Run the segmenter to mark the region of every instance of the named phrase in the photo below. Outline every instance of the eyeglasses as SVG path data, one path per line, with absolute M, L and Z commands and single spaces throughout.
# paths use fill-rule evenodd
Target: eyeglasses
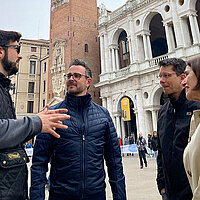
M 18 54 L 20 53 L 20 50 L 21 46 L 19 45 L 0 45 L 0 46 L 5 47 L 17 47 L 15 48 Z
M 167 78 L 172 77 L 173 74 L 177 74 L 175 73 L 168 73 L 166 74 L 161 75 L 160 73 L 157 77 L 157 78 L 161 79 L 163 76 L 165 79 L 169 79 Z
M 75 80 L 78 80 L 83 76 L 87 78 L 90 78 L 88 76 L 78 73 L 72 73 L 74 74 L 68 73 L 70 74 L 66 74 L 65 77 L 68 81 L 71 77 Z

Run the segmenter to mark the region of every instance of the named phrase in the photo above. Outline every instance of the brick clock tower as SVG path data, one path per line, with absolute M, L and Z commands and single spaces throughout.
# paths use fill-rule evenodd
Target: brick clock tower
M 99 81 L 100 67 L 100 63 L 99 42 L 97 26 L 98 21 L 98 17 L 97 0 L 51 0 L 50 30 L 49 68 L 49 72 L 48 101 L 55 97 L 59 97 L 64 98 L 66 90 L 65 85 L 64 74 L 66 74 L 68 67 L 71 61 L 76 58 L 84 60 L 92 70 L 93 78 L 93 83 L 89 90 L 89 92 L 96 103 L 101 104 L 101 101 L 99 97 L 99 89 L 95 88 L 93 85 Z

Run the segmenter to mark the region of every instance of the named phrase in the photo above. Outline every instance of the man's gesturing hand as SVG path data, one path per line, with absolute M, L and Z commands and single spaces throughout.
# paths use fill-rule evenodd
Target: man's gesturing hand
M 42 122 L 42 133 L 49 133 L 56 137 L 56 138 L 60 138 L 60 135 L 55 132 L 56 128 L 65 129 L 69 128 L 68 127 L 62 124 L 61 120 L 69 119 L 70 117 L 69 115 L 63 114 L 59 114 L 61 113 L 65 113 L 69 111 L 66 109 L 49 110 L 49 105 L 47 105 L 44 110 L 37 114 L 40 118 Z

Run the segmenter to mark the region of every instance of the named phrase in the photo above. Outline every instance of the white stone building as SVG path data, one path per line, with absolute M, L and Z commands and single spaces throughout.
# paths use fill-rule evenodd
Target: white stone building
M 162 103 L 162 90 L 157 77 L 159 71 L 158 62 L 166 58 L 176 57 L 186 60 L 192 56 L 200 53 L 200 0 L 128 0 L 123 6 L 112 12 L 108 12 L 103 4 L 99 7 L 99 24 L 98 28 L 99 32 L 101 53 L 101 67 L 100 82 L 95 86 L 100 88 L 100 92 L 103 106 L 108 108 L 114 121 L 118 134 L 123 138 L 133 133 L 137 135 L 141 131 L 146 138 L 148 133 L 152 133 L 152 131 L 157 129 L 157 112 Z M 130 110 L 131 120 L 127 121 L 122 117 L 121 101 L 124 97 L 128 97 L 130 104 Z

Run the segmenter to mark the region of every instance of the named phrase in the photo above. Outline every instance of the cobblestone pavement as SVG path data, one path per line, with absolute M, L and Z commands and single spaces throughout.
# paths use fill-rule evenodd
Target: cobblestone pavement
M 126 182 L 127 200 L 161 200 L 161 198 L 158 192 L 155 179 L 156 179 L 156 163 L 154 158 L 148 157 L 147 158 L 148 166 L 147 168 L 145 167 L 142 169 L 139 168 L 139 160 L 138 155 L 134 155 L 136 156 L 124 156 L 123 159 L 124 173 L 126 178 Z M 110 187 L 108 181 L 107 177 L 106 179 L 107 187 L 106 192 L 107 196 L 106 200 L 112 200 L 112 196 Z M 30 184 L 30 171 L 31 161 L 28 165 L 29 171 L 29 186 Z M 46 189 L 46 199 L 48 199 L 48 192 Z

